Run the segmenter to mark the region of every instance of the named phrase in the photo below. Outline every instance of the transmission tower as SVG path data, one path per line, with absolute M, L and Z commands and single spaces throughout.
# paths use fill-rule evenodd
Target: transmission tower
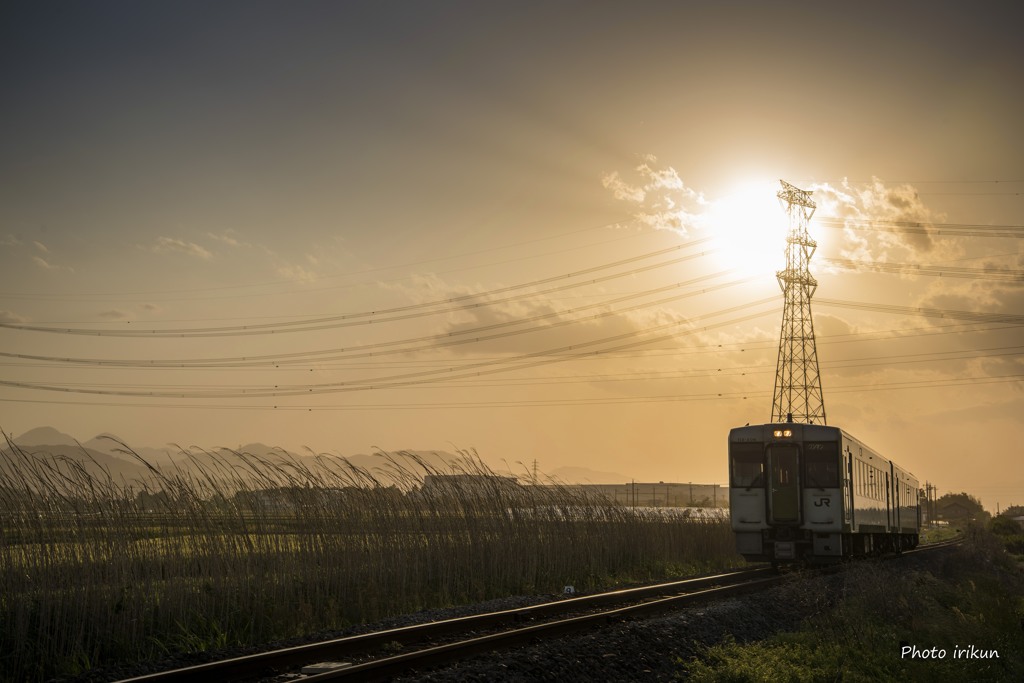
M 788 421 L 826 424 L 826 419 L 817 356 L 811 309 L 811 298 L 818 284 L 809 271 L 809 262 L 816 248 L 816 243 L 808 234 L 807 225 L 817 205 L 810 198 L 811 193 L 780 180 L 782 188 L 776 195 L 784 205 L 788 216 L 788 228 L 785 270 L 777 272 L 777 278 L 784 295 L 784 306 L 772 410 L 772 422 L 784 422 Z

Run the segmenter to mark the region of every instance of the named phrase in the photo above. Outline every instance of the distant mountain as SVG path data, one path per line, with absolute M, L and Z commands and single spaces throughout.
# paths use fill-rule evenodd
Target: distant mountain
M 254 442 L 242 445 L 235 449 L 231 449 L 241 453 L 245 453 L 258 456 L 265 456 L 282 455 L 283 449 L 272 447 L 259 442 Z
M 117 452 L 124 449 L 121 439 L 115 435 L 108 433 L 102 433 L 83 443 L 82 446 L 90 450 L 104 453 L 113 457 L 128 461 L 134 460 L 128 455 Z
M 103 433 L 94 437 L 82 445 L 90 450 L 97 451 L 134 464 L 141 464 L 138 459 L 126 451 L 130 450 L 139 456 L 148 464 L 161 467 L 173 466 L 184 457 L 173 455 L 177 452 L 168 447 L 163 449 L 147 447 L 137 447 L 110 433 Z
M 10 448 L 0 449 L 0 459 L 9 473 L 27 467 L 29 472 L 40 464 L 47 470 L 55 470 L 73 479 L 75 471 L 79 469 L 100 481 L 105 480 L 108 474 L 117 483 L 128 483 L 144 478 L 147 474 L 147 468 L 140 463 L 134 464 L 101 452 L 88 449 L 76 444 L 48 444 L 32 445 L 17 443 L 20 453 L 13 452 Z
M 18 445 L 22 447 L 51 446 L 61 445 L 62 446 L 77 446 L 76 440 L 72 437 L 48 426 L 34 428 L 12 439 Z

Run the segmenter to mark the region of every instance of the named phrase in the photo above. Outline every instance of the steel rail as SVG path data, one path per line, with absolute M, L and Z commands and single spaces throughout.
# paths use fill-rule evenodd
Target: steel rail
M 763 589 L 789 579 L 784 575 L 773 575 L 764 578 L 750 579 L 736 584 L 711 588 L 676 596 L 665 597 L 633 605 L 500 632 L 367 662 L 303 678 L 302 683 L 351 680 L 370 681 L 385 679 L 422 667 L 435 666 L 467 657 L 530 642 L 541 636 L 558 636 L 590 629 L 629 617 L 654 614 L 729 596 Z
M 653 600 L 623 607 L 500 632 L 366 662 L 302 678 L 302 683 L 314 683 L 351 680 L 368 681 L 383 680 L 421 668 L 448 663 L 471 656 L 531 642 L 542 636 L 558 636 L 586 630 L 634 616 L 647 616 L 734 595 L 762 590 L 787 580 L 789 576 L 777 573 L 761 578 L 752 578 L 728 585 Z M 905 551 L 900 554 L 885 555 L 877 559 L 894 559 L 903 555 L 946 549 L 960 544 L 962 539 L 958 538 Z M 816 566 L 823 571 L 839 571 L 847 565 L 838 563 Z
M 285 668 L 293 668 L 313 662 L 354 655 L 365 655 L 385 645 L 398 644 L 405 645 L 484 628 L 493 628 L 542 617 L 589 609 L 686 591 L 701 591 L 717 584 L 736 585 L 773 572 L 769 567 L 757 567 L 708 576 L 551 601 L 530 606 L 389 629 L 237 657 L 125 679 L 118 683 L 163 683 L 247 680 L 276 673 Z
M 653 614 L 728 596 L 765 589 L 790 578 L 767 567 L 755 567 L 721 574 L 552 601 L 530 606 L 389 629 L 232 658 L 126 679 L 118 683 L 162 683 L 252 680 L 272 676 L 310 664 L 354 656 L 365 657 L 385 646 L 419 644 L 443 637 L 505 627 L 503 631 L 377 659 L 302 678 L 303 683 L 348 680 L 374 680 L 532 641 L 539 638 L 581 631 L 629 617 Z M 534 619 L 599 608 L 639 600 L 636 604 L 515 628 L 517 624 Z M 878 559 L 894 559 L 901 556 L 948 548 L 963 542 L 958 538 L 887 555 Z M 842 568 L 843 564 L 821 565 L 825 569 Z

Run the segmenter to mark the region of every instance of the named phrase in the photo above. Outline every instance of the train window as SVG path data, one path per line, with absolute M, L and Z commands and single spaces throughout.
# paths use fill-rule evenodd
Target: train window
M 764 464 L 763 443 L 731 443 L 730 447 L 731 473 L 731 485 L 735 487 L 762 487 L 764 483 Z
M 776 444 L 771 447 L 772 486 L 791 486 L 797 483 L 798 451 L 795 446 L 788 444 Z
M 805 479 L 806 485 L 810 487 L 829 488 L 839 487 L 839 461 L 837 444 L 833 442 L 807 442 L 804 447 Z

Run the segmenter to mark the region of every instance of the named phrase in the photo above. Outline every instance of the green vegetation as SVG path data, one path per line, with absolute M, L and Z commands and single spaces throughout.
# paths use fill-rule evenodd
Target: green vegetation
M 391 459 L 385 470 L 370 473 L 337 458 L 319 458 L 311 464 L 288 457 L 272 460 L 234 452 L 194 453 L 189 469 L 165 473 L 152 467 L 150 480 L 126 484 L 90 472 L 80 462 L 36 457 L 10 445 L 10 457 L 0 458 L 0 672 L 10 680 L 30 681 L 179 652 L 250 644 L 369 621 L 426 608 L 474 602 L 513 594 L 550 593 L 570 584 L 581 590 L 719 568 L 739 563 L 728 523 L 671 520 L 650 510 L 626 508 L 566 486 L 524 486 L 493 473 L 468 452 L 461 468 L 447 473 L 433 470 L 412 456 Z
M 927 526 L 921 530 L 920 539 L 920 543 L 925 545 L 947 541 L 958 537 L 962 535 L 963 531 L 959 526 Z
M 847 682 L 960 680 L 981 681 L 1024 681 L 1024 574 L 1006 553 L 998 539 L 978 525 L 967 529 L 965 544 L 935 564 L 934 570 L 908 570 L 895 563 L 858 563 L 845 570 L 839 603 L 825 606 L 797 632 L 781 634 L 756 643 L 742 644 L 730 641 L 708 648 L 702 657 L 685 664 L 687 680 L 709 683 L 842 681 Z
M 1012 510 L 993 518 L 988 526 L 989 530 L 999 538 L 1009 553 L 1017 557 L 1017 561 L 1024 561 L 1024 526 L 1012 519 L 1009 513 L 1016 512 Z

